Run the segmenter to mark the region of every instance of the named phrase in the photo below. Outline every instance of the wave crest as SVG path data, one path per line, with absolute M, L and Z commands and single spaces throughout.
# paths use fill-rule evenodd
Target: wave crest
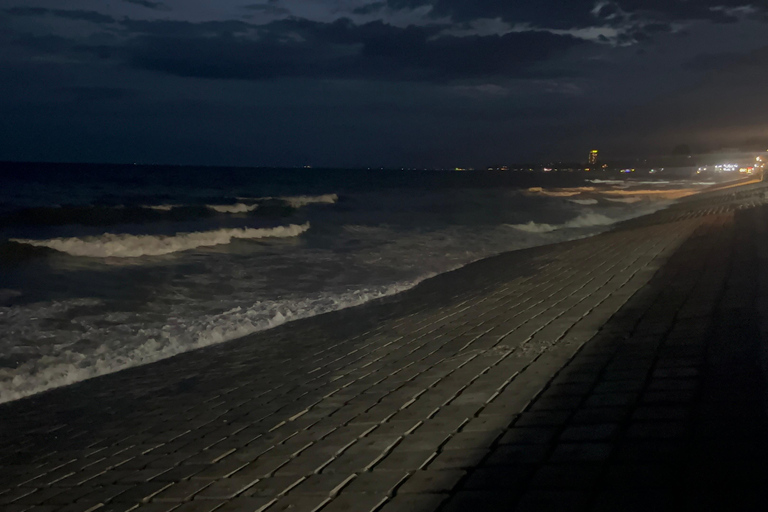
M 313 204 L 335 204 L 338 200 L 338 195 L 334 193 L 335 194 L 327 194 L 315 196 L 288 196 L 276 198 L 285 202 L 290 206 L 294 208 L 299 208 L 306 205 Z
M 256 210 L 259 206 L 258 204 L 252 204 L 250 205 L 242 203 L 237 203 L 230 205 L 206 205 L 206 207 L 219 213 L 229 213 L 233 214 L 246 213 Z
M 105 234 L 97 237 L 86 237 L 58 238 L 43 240 L 19 239 L 9 239 L 13 242 L 52 249 L 75 256 L 129 258 L 134 257 L 163 255 L 203 247 L 228 244 L 234 239 L 254 239 L 275 237 L 279 238 L 294 237 L 308 230 L 311 224 L 306 223 L 302 225 L 294 224 L 272 228 L 243 228 L 223 229 L 201 232 L 180 233 L 172 236 L 152 235 Z
M 543 223 L 536 223 L 532 221 L 524 224 L 508 224 L 506 225 L 518 230 L 533 233 L 547 233 L 561 229 L 576 228 L 585 228 L 599 226 L 607 226 L 615 223 L 618 219 L 612 219 L 604 215 L 591 212 L 582 214 L 575 218 L 560 225 L 555 225 Z
M 73 349 L 62 350 L 54 356 L 48 355 L 25 362 L 16 368 L 0 368 L 0 403 L 14 400 L 50 389 L 70 384 L 117 371 L 154 362 L 185 352 L 231 340 L 293 321 L 359 305 L 374 300 L 401 292 L 416 285 L 421 279 L 408 282 L 400 282 L 387 286 L 373 287 L 336 294 L 318 294 L 308 298 L 274 301 L 261 301 L 246 307 L 237 307 L 219 314 L 207 315 L 184 322 L 170 320 L 162 327 L 138 330 L 137 336 L 145 338 L 137 346 L 127 347 L 120 341 L 106 339 L 97 351 L 90 353 L 83 353 Z M 81 305 L 73 302 L 65 305 L 56 305 L 60 309 Z

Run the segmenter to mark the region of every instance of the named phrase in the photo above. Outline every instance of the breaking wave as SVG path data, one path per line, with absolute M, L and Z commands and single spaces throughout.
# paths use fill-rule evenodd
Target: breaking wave
M 290 206 L 296 208 L 311 204 L 335 204 L 338 200 L 338 194 L 323 194 L 325 195 L 311 196 L 290 196 L 280 197 L 276 198 L 285 202 Z
M 595 187 L 576 187 L 564 189 L 545 189 L 541 187 L 532 187 L 526 190 L 530 193 L 554 197 L 569 197 L 578 195 L 584 192 L 591 192 L 595 190 Z
M 248 307 L 237 307 L 222 313 L 209 315 L 181 322 L 176 319 L 166 325 L 150 328 L 140 325 L 135 336 L 142 338 L 136 344 L 126 345 L 122 334 L 116 338 L 113 333 L 100 330 L 94 334 L 100 341 L 101 345 L 98 349 L 85 353 L 69 349 L 27 361 L 15 368 L 0 368 L 0 403 L 18 399 L 47 390 L 133 367 L 150 363 L 203 347 L 220 343 L 272 328 L 288 322 L 355 306 L 380 298 L 401 292 L 418 284 L 422 279 L 418 280 L 362 289 L 339 294 L 320 293 L 307 298 L 276 301 L 260 301 Z M 79 304 L 57 306 L 65 310 Z M 0 318 L 4 311 L 0 307 Z
M 616 202 L 629 204 L 638 202 L 642 200 L 642 198 L 637 197 L 615 198 L 606 197 L 605 199 L 612 202 Z
M 598 199 L 569 199 L 570 202 L 582 205 L 593 205 L 598 203 Z
M 227 244 L 234 239 L 256 239 L 274 237 L 282 238 L 298 236 L 309 229 L 309 222 L 302 225 L 292 225 L 270 228 L 245 228 L 223 229 L 201 232 L 180 233 L 172 236 L 152 235 L 106 234 L 94 237 L 55 238 L 44 240 L 20 239 L 9 239 L 13 242 L 39 247 L 45 247 L 76 256 L 99 257 L 114 257 L 125 258 L 162 255 L 204 247 Z
M 618 219 L 612 219 L 604 215 L 590 212 L 582 214 L 575 218 L 563 224 L 556 225 L 543 223 L 536 223 L 532 221 L 524 224 L 508 224 L 506 225 L 518 230 L 533 233 L 546 233 L 562 229 L 575 228 L 585 228 L 597 226 L 607 226 L 615 223 Z
M 238 203 L 231 205 L 206 205 L 206 207 L 215 211 L 219 213 L 233 213 L 231 214 L 247 213 L 255 210 L 260 206 L 257 204 L 252 204 L 250 205 L 242 203 Z

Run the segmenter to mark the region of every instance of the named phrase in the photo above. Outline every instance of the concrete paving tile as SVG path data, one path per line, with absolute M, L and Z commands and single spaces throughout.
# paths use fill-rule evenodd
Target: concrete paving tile
M 421 470 L 413 473 L 397 491 L 398 494 L 425 493 L 446 493 L 451 491 L 462 478 L 466 475 L 466 471 L 462 470 Z
M 102 503 L 75 503 L 58 508 L 58 512 L 91 512 L 102 509 Z M 34 511 L 34 509 L 31 510 Z
M 633 409 L 630 407 L 585 407 L 576 411 L 574 415 L 570 418 L 570 423 L 575 425 L 584 424 L 622 423 L 631 414 Z
M 147 503 L 145 504 L 140 504 L 135 508 L 131 509 L 131 511 L 140 512 L 169 512 L 179 507 L 180 503 Z
M 682 421 L 689 417 L 691 413 L 690 409 L 684 405 L 659 405 L 655 406 L 649 405 L 645 405 L 637 408 L 632 414 L 632 419 L 636 421 Z
M 496 449 L 492 450 L 485 462 L 486 465 L 515 465 L 544 462 L 551 449 L 549 445 L 543 444 L 506 444 L 504 445 L 499 445 Z
M 633 405 L 638 399 L 639 393 L 633 392 L 617 392 L 615 393 L 609 393 L 593 394 L 588 397 L 585 403 L 587 407 L 620 407 Z
M 275 502 L 275 498 L 261 497 L 255 497 L 238 497 L 227 501 L 219 508 L 214 510 L 218 512 L 262 512 Z
M 603 443 L 585 442 L 583 443 L 562 443 L 557 445 L 550 459 L 553 462 L 599 462 L 607 460 L 612 451 L 613 447 L 610 443 Z
M 514 507 L 520 496 L 514 492 L 496 491 L 460 491 L 448 499 L 441 510 L 441 512 L 464 512 L 474 510 L 516 510 Z
M 105 503 L 113 499 L 121 494 L 129 490 L 134 486 L 123 484 L 115 484 L 102 487 L 92 488 L 91 492 L 80 499 L 83 501 L 90 502 Z
M 687 433 L 686 424 L 682 422 L 656 421 L 645 421 L 641 422 L 632 422 L 627 429 L 626 436 L 629 439 L 680 439 Z
M 317 496 L 331 496 L 336 494 L 347 485 L 354 480 L 355 474 L 317 474 L 309 477 L 302 481 L 288 492 L 289 497 L 298 495 Z
M 683 467 L 679 464 L 665 462 L 654 464 L 612 464 L 606 469 L 605 485 L 607 489 L 631 488 L 638 489 L 654 489 L 665 490 L 680 486 L 684 472 Z
M 513 414 L 485 414 L 481 413 L 480 416 L 469 418 L 469 421 L 462 426 L 461 432 L 485 432 L 483 431 L 494 432 L 508 428 L 513 421 L 518 417 Z
M 206 487 L 212 484 L 210 481 L 202 480 L 189 480 L 172 484 L 172 485 L 153 497 L 152 501 L 161 502 L 181 502 L 189 500 Z
M 435 452 L 447 441 L 451 438 L 451 434 L 446 432 L 424 432 L 417 429 L 415 432 L 402 438 L 396 448 L 398 452 L 413 451 L 419 451 L 430 450 Z
M 657 391 L 646 391 L 642 396 L 642 402 L 645 404 L 668 404 L 691 403 L 695 398 L 696 394 L 696 390 L 661 390 Z
M 490 490 L 512 492 L 522 492 L 533 471 L 532 466 L 528 465 L 505 465 L 503 466 L 481 467 L 471 471 L 463 484 L 462 489 L 474 491 L 483 490 Z
M 569 512 L 583 508 L 587 502 L 589 497 L 586 493 L 571 491 L 531 490 L 524 494 L 520 499 L 515 510 L 522 512 Z
M 447 495 L 435 494 L 426 494 L 424 495 L 412 494 L 406 495 L 398 495 L 384 505 L 380 510 L 382 512 L 427 512 L 437 510 L 443 502 L 447 499 Z
M 204 500 L 195 500 L 197 501 L 183 503 L 173 510 L 180 512 L 212 512 L 219 509 L 219 507 L 225 503 L 224 501 Z
M 119 503 L 108 503 L 98 509 L 101 512 L 129 512 L 132 510 L 137 510 L 139 506 L 135 504 Z M 178 506 L 176 504 L 163 504 L 172 507 Z
M 683 447 L 680 443 L 675 441 L 655 440 L 635 440 L 631 441 L 625 441 L 618 444 L 615 451 L 615 460 L 622 462 L 657 462 L 672 461 L 680 459 L 683 455 Z
M 413 471 L 424 468 L 437 454 L 432 450 L 429 449 L 425 450 L 403 451 L 396 450 L 386 456 L 374 466 L 376 471 Z
M 219 480 L 206 487 L 195 495 L 195 500 L 224 500 L 233 498 L 239 495 L 256 483 L 257 479 L 246 479 L 233 477 Z
M 459 449 L 487 449 L 501 436 L 502 430 L 495 431 L 463 431 L 453 435 L 441 449 L 445 451 Z
M 425 419 L 416 431 L 420 434 L 427 432 L 432 433 L 450 433 L 457 432 L 468 420 L 467 416 L 450 417 L 446 416 L 441 418 Z
M 129 475 L 119 479 L 117 483 L 128 483 L 126 484 L 148 482 L 163 474 L 167 470 L 164 468 L 150 468 L 146 469 L 133 471 Z
M 135 485 L 128 490 L 120 494 L 113 499 L 118 502 L 131 503 L 147 502 L 156 495 L 172 485 L 171 483 L 163 482 L 149 482 Z
M 485 449 L 457 449 L 455 450 L 443 451 L 430 460 L 428 467 L 431 470 L 462 469 L 473 467 L 480 463 L 484 459 L 489 452 Z
M 599 441 L 606 441 L 611 439 L 617 432 L 619 425 L 615 423 L 598 423 L 586 425 L 574 425 L 566 427 L 560 435 L 559 439 L 566 442 Z
M 392 471 L 374 471 L 359 474 L 344 490 L 344 493 L 370 493 L 380 495 L 391 495 L 396 487 L 407 478 L 409 473 L 404 471 L 400 472 Z
M 305 479 L 305 477 L 287 476 L 272 476 L 274 477 L 263 478 L 259 480 L 252 486 L 247 489 L 243 494 L 245 496 L 272 497 L 278 496 L 286 493 Z
M 277 476 L 307 476 L 320 470 L 334 460 L 334 455 L 326 455 L 321 457 L 314 454 L 306 457 L 301 455 L 292 459 L 284 465 L 277 469 L 273 474 Z
M 235 459 L 231 460 L 227 458 L 214 464 L 204 465 L 204 469 L 195 471 L 191 476 L 192 479 L 214 480 L 228 477 L 232 475 L 247 466 L 247 462 Z M 196 469 L 200 467 L 200 465 L 190 465 Z M 161 475 L 154 480 L 162 479 L 163 475 Z M 187 465 L 182 465 L 181 469 Z
M 539 411 L 570 411 L 574 410 L 579 406 L 580 400 L 580 396 L 568 395 L 564 395 L 544 394 L 543 396 L 535 400 L 529 410 L 534 412 Z
M 575 490 L 586 491 L 595 487 L 603 474 L 604 468 L 602 465 L 590 463 L 558 463 L 554 464 L 546 464 L 540 467 L 535 473 L 529 484 L 530 489 Z
M 393 435 L 400 436 L 405 435 L 415 430 L 421 423 L 417 420 L 402 420 L 400 421 L 389 421 L 379 425 L 366 436 L 367 437 L 387 436 L 388 437 Z
M 89 487 L 75 487 L 67 489 L 63 493 L 59 493 L 45 501 L 44 504 L 61 506 L 71 504 L 77 501 L 81 501 L 86 502 L 83 498 L 91 493 L 93 489 Z
M 542 426 L 558 426 L 563 424 L 567 421 L 571 414 L 570 411 L 533 411 L 529 412 L 524 412 L 514 424 L 515 427 Z
M 389 499 L 387 495 L 383 494 L 359 493 L 351 493 L 343 492 L 332 499 L 322 510 L 326 512 L 372 512 L 377 509 L 385 502 Z
M 628 490 L 626 489 L 606 489 L 599 494 L 590 508 L 590 512 L 613 512 L 617 511 L 628 512 L 647 512 L 651 510 L 675 510 L 674 499 L 667 493 L 649 489 Z
M 504 433 L 499 442 L 500 445 L 513 444 L 539 444 L 552 442 L 559 430 L 558 427 L 541 426 L 539 427 L 521 427 L 515 426 Z
M 696 390 L 699 384 L 698 379 L 667 378 L 653 378 L 649 384 L 648 389 L 651 391 L 678 390 Z

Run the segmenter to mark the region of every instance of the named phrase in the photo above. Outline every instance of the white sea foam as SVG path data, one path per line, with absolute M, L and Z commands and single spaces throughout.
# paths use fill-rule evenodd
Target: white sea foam
M 629 204 L 638 202 L 642 200 L 642 198 L 638 197 L 615 198 L 608 197 L 605 198 L 605 199 L 612 202 L 626 203 Z
M 206 207 L 219 213 L 230 213 L 234 214 L 245 213 L 253 211 L 258 208 L 258 204 L 251 204 L 237 203 L 230 205 L 206 205 Z
M 518 230 L 533 233 L 545 233 L 554 231 L 560 228 L 560 226 L 543 223 L 536 223 L 532 221 L 524 224 L 507 224 L 507 226 L 511 227 Z
M 569 197 L 578 195 L 584 192 L 591 192 L 596 189 L 593 187 L 577 187 L 562 189 L 545 189 L 541 187 L 532 187 L 528 189 L 529 193 L 554 197 Z
M 17 399 L 44 391 L 124 369 L 149 363 L 202 347 L 216 344 L 275 327 L 284 323 L 362 304 L 369 301 L 404 291 L 418 283 L 422 279 L 385 286 L 366 288 L 339 294 L 320 294 L 302 299 L 258 302 L 247 307 L 237 307 L 219 314 L 207 315 L 183 321 L 173 317 L 161 328 L 148 328 L 140 324 L 134 325 L 138 332 L 109 332 L 103 329 L 91 328 L 91 337 L 102 340 L 100 347 L 87 353 L 72 349 L 59 350 L 53 355 L 45 355 L 25 362 L 16 368 L 0 369 L 0 403 Z M 127 346 L 124 335 L 141 341 Z M 10 308 L 0 308 L 0 320 L 4 311 Z M 65 310 L 75 305 L 58 307 Z M 21 322 L 30 323 L 25 319 L 17 319 Z
M 277 198 L 284 201 L 294 208 L 299 208 L 306 205 L 313 204 L 335 204 L 338 200 L 338 194 L 323 194 L 325 195 L 309 196 L 304 195 L 300 196 L 288 196 Z
M 613 180 L 609 179 L 605 180 L 599 179 L 591 179 L 586 181 L 597 184 L 623 184 L 626 182 L 623 180 Z
M 201 232 L 180 233 L 172 236 L 156 235 L 135 235 L 106 233 L 100 236 L 90 237 L 57 238 L 44 240 L 20 239 L 11 239 L 11 241 L 40 247 L 46 247 L 75 256 L 129 258 L 134 257 L 163 255 L 203 247 L 227 244 L 234 239 L 255 239 L 273 237 L 281 238 L 298 236 L 309 229 L 309 222 L 302 225 L 294 224 L 272 228 L 245 228 L 223 229 Z
M 168 211 L 172 210 L 172 209 L 180 206 L 181 205 L 169 204 L 165 204 L 161 205 L 145 205 L 141 207 L 159 211 Z
M 518 230 L 533 233 L 546 233 L 562 229 L 575 228 L 584 228 L 610 225 L 615 223 L 618 219 L 613 219 L 601 214 L 590 212 L 582 214 L 575 218 L 561 225 L 557 225 L 542 223 L 536 223 L 532 221 L 525 224 L 508 224 L 506 225 Z
M 577 204 L 584 205 L 593 205 L 598 203 L 598 199 L 570 199 L 569 201 Z

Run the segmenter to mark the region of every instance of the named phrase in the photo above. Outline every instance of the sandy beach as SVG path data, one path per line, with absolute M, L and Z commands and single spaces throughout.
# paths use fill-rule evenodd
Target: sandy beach
M 768 256 L 766 186 L 759 182 L 694 195 L 665 210 L 624 223 L 598 236 L 498 255 L 433 278 L 401 294 L 360 306 L 290 323 L 246 337 L 0 405 L 0 502 L 4 511 L 128 512 L 339 511 L 570 510 L 632 510 L 703 509 L 762 510 L 766 472 L 763 380 L 759 362 L 766 279 L 761 265 Z

